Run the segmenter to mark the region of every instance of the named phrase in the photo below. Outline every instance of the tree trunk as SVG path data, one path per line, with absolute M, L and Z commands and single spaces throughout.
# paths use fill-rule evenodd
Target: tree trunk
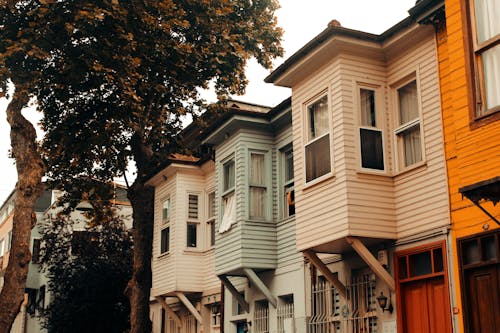
M 149 317 L 149 301 L 152 282 L 151 264 L 153 231 L 154 201 L 154 191 L 152 187 L 146 185 L 141 181 L 142 177 L 138 177 L 128 191 L 128 197 L 132 205 L 133 211 L 133 227 L 134 255 L 133 274 L 131 279 L 128 284 L 126 293 L 129 298 L 131 310 L 130 319 L 131 328 L 130 333 L 142 333 L 151 332 L 152 328 L 152 324 Z
M 18 180 L 15 190 L 15 204 L 13 221 L 12 240 L 8 264 L 4 278 L 4 285 L 0 293 L 0 332 L 9 332 L 23 302 L 29 265 L 31 259 L 30 246 L 31 229 L 37 223 L 34 208 L 35 203 L 42 191 L 42 177 L 44 169 L 36 141 L 36 132 L 34 127 L 21 113 L 22 108 L 26 106 L 29 100 L 27 92 L 21 88 L 16 87 L 16 91 L 7 109 L 7 119 L 11 127 L 10 135 L 11 139 L 12 153 L 15 159 L 18 175 Z

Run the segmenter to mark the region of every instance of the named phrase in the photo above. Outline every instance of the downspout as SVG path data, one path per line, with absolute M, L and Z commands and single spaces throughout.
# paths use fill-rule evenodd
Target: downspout
M 225 301 L 225 290 L 224 285 L 221 280 L 221 290 L 220 307 L 220 311 L 221 315 L 220 320 L 220 333 L 224 333 L 224 318 L 225 304 L 224 299 Z
M 458 318 L 454 313 L 453 309 L 457 308 L 457 300 L 455 292 L 456 292 L 455 285 L 456 284 L 454 272 L 454 268 L 452 260 L 448 260 L 453 258 L 453 250 L 452 252 L 453 241 L 451 236 L 450 229 L 447 229 L 446 240 L 447 259 L 448 279 L 449 287 L 450 303 L 450 307 L 452 322 L 452 332 L 458 332 Z

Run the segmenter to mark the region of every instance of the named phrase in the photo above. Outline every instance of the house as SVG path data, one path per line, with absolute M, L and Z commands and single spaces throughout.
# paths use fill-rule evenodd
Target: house
M 48 287 L 48 277 L 44 272 L 40 272 L 40 251 L 43 229 L 41 225 L 49 222 L 63 209 L 55 203 L 64 192 L 58 190 L 45 189 L 36 202 L 34 207 L 37 223 L 32 229 L 30 237 L 30 248 L 32 256 L 27 277 L 25 292 L 25 299 L 18 315 L 9 333 L 30 333 L 47 332 L 42 327 L 38 317 L 40 310 L 46 307 L 50 302 L 50 291 Z M 11 244 L 14 209 L 16 192 L 14 189 L 0 209 L 0 289 L 2 288 L 5 271 L 8 263 Z M 131 217 L 132 209 L 126 197 L 126 190 L 122 185 L 114 184 L 113 189 L 114 197 L 112 201 L 127 227 L 131 228 Z M 90 207 L 88 202 L 82 201 L 70 215 L 71 220 L 75 222 L 74 230 L 80 236 L 85 232 L 86 218 L 82 213 Z
M 459 332 L 500 332 L 500 209 L 497 204 L 500 200 L 500 31 L 498 20 L 500 9 L 499 1 L 489 0 L 445 0 L 446 16 L 441 19 L 438 31 L 438 53 L 445 147 L 451 215 L 450 251 L 453 257 L 452 263 L 455 287 L 452 294 L 453 308 Z
M 338 21 L 332 21 L 327 28 L 288 59 L 266 78 L 266 82 L 292 89 L 292 102 L 296 241 L 297 246 L 312 267 L 304 283 L 313 285 L 306 305 L 309 332 L 335 332 L 451 332 L 450 279 L 448 251 L 455 247 L 450 237 L 449 197 L 443 139 L 437 44 L 435 27 L 423 19 L 439 15 L 442 6 L 433 6 L 430 1 L 419 1 L 411 11 L 412 15 L 380 35 L 343 28 Z
M 271 109 L 262 106 L 230 101 L 226 111 L 208 127 L 199 132 L 189 126 L 186 131 L 196 133 L 187 136 L 196 137 L 204 147 L 210 147 L 208 159 L 194 159 L 190 157 L 173 155 L 165 168 L 153 176 L 149 183 L 155 186 L 155 223 L 153 245 L 153 280 L 152 295 L 158 301 L 151 304 L 154 332 L 173 332 L 177 326 L 185 332 L 219 332 L 222 324 L 224 332 L 306 332 L 305 301 L 305 266 L 301 255 L 295 248 L 294 177 L 290 99 Z

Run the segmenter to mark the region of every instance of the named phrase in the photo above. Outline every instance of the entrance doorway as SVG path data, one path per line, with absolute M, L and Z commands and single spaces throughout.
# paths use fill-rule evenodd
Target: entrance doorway
M 397 263 L 398 331 L 408 333 L 451 333 L 451 320 L 449 296 L 445 260 L 443 254 L 445 253 L 444 242 L 440 242 L 409 250 L 396 253 Z

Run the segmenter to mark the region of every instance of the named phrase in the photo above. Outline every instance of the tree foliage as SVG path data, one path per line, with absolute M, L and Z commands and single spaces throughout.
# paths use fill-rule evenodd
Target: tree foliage
M 137 177 L 129 189 L 128 196 L 134 209 L 134 275 L 128 287 L 132 308 L 131 318 L 132 332 L 150 331 L 151 327 L 148 317 L 149 290 L 151 286 L 151 254 L 153 207 L 153 190 L 146 183 L 147 178 L 170 153 L 180 149 L 177 136 L 181 126 L 181 117 L 188 113 L 196 113 L 204 104 L 198 89 L 208 88 L 212 84 L 220 97 L 243 93 L 246 85 L 245 67 L 249 58 L 254 57 L 266 68 L 270 67 L 272 59 L 283 54 L 280 42 L 282 31 L 277 26 L 274 13 L 278 6 L 277 0 L 102 0 L 92 1 L 70 0 L 2 1 L 11 5 L 0 8 L 0 16 L 6 16 L 4 26 L 16 27 L 3 35 L 0 49 L 7 67 L 26 68 L 26 81 L 33 83 L 31 88 L 44 115 L 42 122 L 45 132 L 44 149 L 49 179 L 58 184 L 73 184 L 78 188 L 75 177 L 89 177 L 104 181 L 123 174 L 129 162 L 133 160 L 137 170 Z
M 49 279 L 48 288 L 51 295 L 49 305 L 41 311 L 42 324 L 50 332 L 67 332 L 69 327 L 74 332 L 123 332 L 129 330 L 129 303 L 123 291 L 132 274 L 132 242 L 130 233 L 126 229 L 120 216 L 116 216 L 111 208 L 100 208 L 84 228 L 66 215 L 60 214 L 43 226 L 41 264 Z

